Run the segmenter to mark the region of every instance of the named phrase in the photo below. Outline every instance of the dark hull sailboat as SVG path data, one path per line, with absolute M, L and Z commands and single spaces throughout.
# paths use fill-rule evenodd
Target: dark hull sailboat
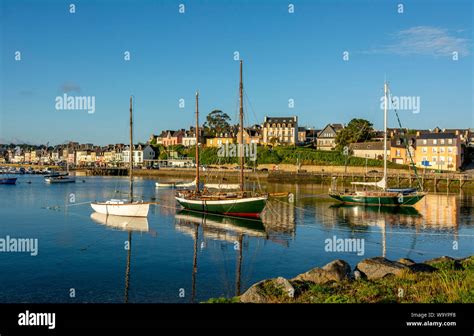
M 371 206 L 412 206 L 422 199 L 426 195 L 424 193 L 412 188 L 404 189 L 387 189 L 387 120 L 388 98 L 388 86 L 385 82 L 384 87 L 385 104 L 384 109 L 384 174 L 382 180 L 375 182 L 353 182 L 354 185 L 374 186 L 379 188 L 382 190 L 341 192 L 331 189 L 328 196 L 346 204 L 355 204 Z
M 243 151 L 240 151 L 240 191 L 228 192 L 221 191 L 217 192 L 201 191 L 199 187 L 199 143 L 198 139 L 199 129 L 199 94 L 196 92 L 196 175 L 196 189 L 186 191 L 178 192 L 175 198 L 179 204 L 188 210 L 197 211 L 207 213 L 221 214 L 230 216 L 243 217 L 258 218 L 266 205 L 268 195 L 255 193 L 244 190 L 244 164 Z M 243 92 L 242 69 L 242 60 L 240 63 L 240 85 L 239 89 L 240 103 L 240 134 L 238 143 L 243 145 Z

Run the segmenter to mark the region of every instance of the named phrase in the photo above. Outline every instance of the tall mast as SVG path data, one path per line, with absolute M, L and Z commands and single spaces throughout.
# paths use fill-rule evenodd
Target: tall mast
M 385 191 L 387 184 L 387 119 L 388 99 L 388 86 L 386 81 L 384 85 L 385 107 L 384 105 L 384 161 L 383 182 L 383 187 Z
M 130 188 L 130 202 L 133 202 L 133 122 L 132 101 L 132 95 L 130 98 L 130 149 L 129 154 L 130 152 L 129 167 Z
M 240 106 L 239 110 L 240 126 L 240 134 L 238 142 L 239 142 L 239 146 L 240 168 L 240 189 L 243 193 L 244 189 L 244 170 L 243 143 L 243 134 L 244 130 L 243 121 L 243 70 L 242 72 L 243 63 L 241 59 L 240 62 L 240 77 L 239 94 Z
M 196 141 L 195 155 L 196 167 L 196 192 L 199 192 L 199 182 L 200 178 L 199 173 L 199 93 L 197 90 L 196 95 L 196 127 L 195 131 Z

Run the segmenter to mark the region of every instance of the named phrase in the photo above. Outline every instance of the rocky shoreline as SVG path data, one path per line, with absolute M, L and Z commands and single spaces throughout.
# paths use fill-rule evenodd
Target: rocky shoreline
M 241 296 L 233 298 L 228 302 L 253 303 L 311 303 L 334 302 L 360 303 L 385 302 L 417 302 L 421 303 L 438 302 L 474 302 L 474 256 L 458 259 L 445 256 L 418 263 L 406 258 L 393 261 L 380 257 L 365 259 L 359 262 L 354 269 L 345 261 L 339 259 L 331 262 L 320 268 L 316 267 L 291 279 L 280 277 L 263 280 L 253 285 Z

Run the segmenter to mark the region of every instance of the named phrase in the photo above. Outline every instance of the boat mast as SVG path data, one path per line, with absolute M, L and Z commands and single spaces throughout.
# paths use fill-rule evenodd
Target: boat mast
M 130 202 L 133 202 L 133 122 L 132 101 L 132 96 L 130 96 L 130 149 L 129 153 L 130 155 L 129 164 L 129 168 L 130 188 Z
M 240 127 L 240 133 L 238 143 L 239 141 L 239 146 L 240 168 L 240 189 L 242 193 L 244 190 L 244 168 L 243 145 L 243 134 L 244 130 L 243 123 L 243 75 L 242 71 L 243 63 L 241 59 L 240 61 L 240 76 L 239 95 L 240 105 L 239 109 Z
M 387 119 L 388 99 L 388 86 L 386 81 L 384 84 L 384 96 L 385 100 L 384 113 L 384 161 L 383 182 L 383 189 L 386 190 L 387 184 Z
M 199 182 L 200 178 L 199 173 L 199 126 L 199 108 L 198 104 L 199 98 L 199 93 L 197 90 L 196 95 L 196 127 L 195 131 L 196 139 L 195 158 L 196 164 L 196 192 L 200 193 L 199 192 Z

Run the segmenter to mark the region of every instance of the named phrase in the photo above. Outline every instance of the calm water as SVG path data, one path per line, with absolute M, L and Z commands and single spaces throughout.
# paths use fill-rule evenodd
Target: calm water
M 39 252 L 35 257 L 27 253 L 0 253 L 0 302 L 181 302 L 202 301 L 212 297 L 224 296 L 230 297 L 262 279 L 281 276 L 290 278 L 313 267 L 321 266 L 337 258 L 345 259 L 353 266 L 363 258 L 385 255 L 389 259 L 407 257 L 419 261 L 443 255 L 461 257 L 474 254 L 474 194 L 465 192 L 430 194 L 414 208 L 396 212 L 383 209 L 348 206 L 336 206 L 324 196 L 329 187 L 314 185 L 262 185 L 268 191 L 292 191 L 295 195 L 295 202 L 290 204 L 286 198 L 270 201 L 262 222 L 230 219 L 217 216 L 203 216 L 176 211 L 172 190 L 155 190 L 154 180 L 136 179 L 135 192 L 147 200 L 154 199 L 161 204 L 151 207 L 148 219 L 128 221 L 128 231 L 123 228 L 124 219 L 107 219 L 94 215 L 89 205 L 80 203 L 126 196 L 117 191 L 127 192 L 128 184 L 125 178 L 79 177 L 78 183 L 65 185 L 45 185 L 41 176 L 20 176 L 17 186 L 0 186 L 1 217 L 0 222 L 0 238 L 38 238 Z M 325 239 L 334 237 L 341 238 L 363 238 L 365 243 L 364 255 L 360 256 L 355 252 L 325 252 Z M 124 248 L 131 235 L 131 249 Z M 75 297 L 70 298 L 71 288 L 75 290 Z M 457 241 L 458 249 L 453 249 L 453 241 Z

